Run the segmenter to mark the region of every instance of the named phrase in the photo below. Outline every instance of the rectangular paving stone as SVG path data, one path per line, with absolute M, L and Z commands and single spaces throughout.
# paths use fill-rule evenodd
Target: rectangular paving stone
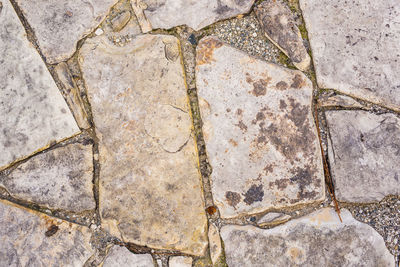
M 371 0 L 355 0 L 351 1 L 343 0 L 300 0 L 300 5 L 308 32 L 319 87 L 336 89 L 344 93 L 400 110 L 400 77 L 399 73 L 400 65 L 400 24 L 399 20 L 400 12 L 400 5 L 398 0 L 375 1 Z
M 200 41 L 197 52 L 196 82 L 201 105 L 202 118 L 204 123 L 203 128 L 208 156 L 213 170 L 211 177 L 213 196 L 223 218 L 227 218 L 264 211 L 273 208 L 279 208 L 319 201 L 324 198 L 324 179 L 319 145 L 311 109 L 312 95 L 312 84 L 301 72 L 288 69 L 254 58 L 211 37 Z
M 79 133 L 79 129 L 68 107 L 58 89 L 41 58 L 30 42 L 27 40 L 25 31 L 9 1 L 2 1 L 3 6 L 0 12 L 0 127 L 0 170 L 5 168 L 11 163 L 26 157 L 51 144 Z
M 140 35 L 122 47 L 112 45 L 105 35 L 86 40 L 80 51 L 79 60 L 87 87 L 88 95 L 92 109 L 96 133 L 99 139 L 100 180 L 99 186 L 100 210 L 103 227 L 125 241 L 160 249 L 172 249 L 195 255 L 202 255 L 207 245 L 206 218 L 204 208 L 197 155 L 191 129 L 191 122 L 178 41 L 175 37 L 160 35 Z

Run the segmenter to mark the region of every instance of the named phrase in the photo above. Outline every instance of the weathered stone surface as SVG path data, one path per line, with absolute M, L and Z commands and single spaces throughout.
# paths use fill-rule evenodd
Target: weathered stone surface
M 291 216 L 281 213 L 269 212 L 271 213 L 268 213 L 262 217 L 257 221 L 257 224 L 262 227 L 266 226 L 279 224 L 283 223 L 287 221 L 291 218 Z
M 299 0 L 308 31 L 312 50 L 318 85 L 322 88 L 332 88 L 357 97 L 382 104 L 400 110 L 400 90 L 398 70 L 400 69 L 400 24 L 396 21 L 400 14 L 400 6 L 397 0 L 379 1 L 359 0 L 351 1 L 341 0 L 337 1 L 325 0 Z
M 301 72 L 288 69 L 253 58 L 236 49 L 228 46 L 213 38 L 206 38 L 200 42 L 197 52 L 196 78 L 199 97 L 203 98 L 201 109 L 204 125 L 203 129 L 209 158 L 213 171 L 211 176 L 213 196 L 223 218 L 264 211 L 270 208 L 286 207 L 301 203 L 311 203 L 324 198 L 324 186 L 321 156 L 311 110 L 312 92 L 312 84 Z
M 240 14 L 248 12 L 255 0 L 210 0 L 206 1 L 190 0 L 142 0 L 147 6 L 144 12 L 151 24 L 152 28 L 162 28 L 166 29 L 181 25 L 187 25 L 195 30 L 199 30 L 217 21 L 236 16 Z
M 0 86 L 1 90 L 0 97 L 0 170 L 5 168 L 9 164 L 26 157 L 51 144 L 78 133 L 79 129 L 71 113 L 47 69 L 39 55 L 26 38 L 25 31 L 9 1 L 3 1 L 3 6 L 0 15 Z
M 169 260 L 169 267 L 191 267 L 192 265 L 192 258 L 188 257 L 181 256 L 177 256 L 175 257 L 170 257 Z
M 99 138 L 100 182 L 100 210 L 103 228 L 126 241 L 161 249 L 173 249 L 196 255 L 203 254 L 207 245 L 206 219 L 201 192 L 200 176 L 197 167 L 197 158 L 194 141 L 191 135 L 191 124 L 183 73 L 179 55 L 174 58 L 167 58 L 168 46 L 179 46 L 176 37 L 160 35 L 139 35 L 124 47 L 117 47 L 110 45 L 106 37 L 102 35 L 86 41 L 80 52 L 79 59 L 87 88 L 97 134 Z
M 82 266 L 94 252 L 89 242 L 91 234 L 88 228 L 54 218 L 16 206 L 6 201 L 0 200 L 0 266 Z
M 214 224 L 210 223 L 209 226 L 208 236 L 210 249 L 210 254 L 212 262 L 215 265 L 218 261 L 222 255 L 222 246 L 218 228 Z
M 128 267 L 154 267 L 152 255 L 148 254 L 135 254 L 129 251 L 127 248 L 119 246 L 113 246 L 110 250 L 107 256 L 104 261 L 103 267 L 115 267 L 119 266 Z
M 39 0 L 35 1 L 25 0 L 16 0 L 28 22 L 33 29 L 37 38 L 38 44 L 48 63 L 53 64 L 67 59 L 72 56 L 76 48 L 77 42 L 95 29 L 108 13 L 111 6 L 115 4 L 118 0 L 101 0 L 93 1 L 77 0 L 73 1 L 63 0 Z
M 343 223 L 340 222 L 337 215 L 333 209 L 326 208 L 315 212 L 307 216 L 289 222 L 277 227 L 268 230 L 264 230 L 251 226 L 241 226 L 231 225 L 222 227 L 221 236 L 224 242 L 227 264 L 231 267 L 252 266 L 256 267 L 267 266 L 381 266 L 394 266 L 395 262 L 394 258 L 386 248 L 383 238 L 371 227 L 355 220 L 347 210 L 342 210 Z
M 400 195 L 400 169 L 398 165 L 400 154 L 400 120 L 397 116 L 390 114 L 375 115 L 366 111 L 343 111 L 327 111 L 326 115 L 330 131 L 331 141 L 329 148 L 329 158 L 336 196 L 339 201 L 356 202 L 365 202 L 378 201 L 389 194 Z
M 60 147 L 45 153 L 39 154 L 20 165 L 9 173 L 0 173 L 0 186 L 3 186 L 13 196 L 17 198 L 26 200 L 55 209 L 63 209 L 78 212 L 95 209 L 95 201 L 93 195 L 93 186 L 92 182 L 93 176 L 93 170 L 92 145 L 71 144 L 64 147 Z
M 297 68 L 304 71 L 309 68 L 311 60 L 303 43 L 303 40 L 300 31 L 296 25 L 294 17 L 291 11 L 284 0 L 265 0 L 255 9 L 255 13 L 267 38 L 288 56 Z
M 134 12 L 140 26 L 142 32 L 145 33 L 146 33 L 152 30 L 152 27 L 149 21 L 144 14 L 143 10 L 148 7 L 147 6 L 146 3 L 145 3 L 141 0 L 131 0 L 132 9 Z
M 348 96 L 335 94 L 336 93 L 324 93 L 320 95 L 319 96 L 318 100 L 318 104 L 320 107 L 331 108 L 338 108 L 336 107 L 345 108 L 361 108 L 364 106 L 352 98 Z

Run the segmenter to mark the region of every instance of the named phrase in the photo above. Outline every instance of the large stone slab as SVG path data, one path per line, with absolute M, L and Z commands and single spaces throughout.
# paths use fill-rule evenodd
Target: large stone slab
M 93 186 L 92 182 L 93 176 L 93 170 L 92 145 L 71 144 L 38 155 L 23 163 L 9 173 L 0 173 L 0 186 L 3 186 L 13 196 L 20 199 L 26 200 L 55 209 L 61 209 L 79 212 L 94 209 L 96 205 L 93 194 Z
M 110 249 L 109 253 L 105 259 L 102 267 L 115 267 L 119 266 L 130 267 L 154 267 L 152 255 L 148 254 L 134 254 L 124 247 L 114 246 Z
M 294 220 L 280 226 L 267 230 L 263 230 L 253 226 L 242 226 L 230 225 L 222 227 L 221 236 L 224 241 L 227 265 L 231 267 L 252 266 L 256 267 L 275 266 L 386 266 L 395 266 L 394 256 L 390 254 L 385 245 L 383 238 L 371 227 L 355 220 L 348 210 L 342 210 L 341 215 L 344 223 L 341 223 L 334 209 L 325 208 L 299 219 Z
M 196 73 L 198 93 L 201 100 L 201 111 L 204 124 L 203 128 L 208 155 L 213 171 L 211 178 L 213 195 L 222 217 L 234 217 L 238 215 L 260 212 L 272 208 L 287 207 L 302 203 L 310 203 L 324 199 L 324 185 L 321 155 L 311 109 L 312 93 L 312 84 L 301 72 L 288 69 L 253 58 L 238 50 L 228 46 L 213 38 L 206 38 L 201 41 L 197 50 L 197 62 Z
M 94 252 L 90 244 L 91 233 L 87 227 L 81 226 L 54 218 L 16 206 L 6 201 L 0 201 L 0 266 L 83 266 Z
M 248 12 L 255 0 L 209 0 L 205 1 L 191 0 L 142 0 L 148 6 L 144 11 L 153 28 L 162 28 L 167 29 L 181 25 L 187 25 L 195 30 L 199 30 L 217 21 L 236 16 L 240 14 Z
M 197 155 L 193 138 L 191 134 L 191 125 L 185 85 L 178 44 L 176 37 L 160 35 L 139 35 L 123 47 L 112 46 L 104 35 L 88 40 L 81 48 L 79 59 L 87 88 L 97 134 L 99 138 L 100 182 L 100 210 L 103 226 L 110 232 L 126 241 L 155 248 L 179 250 L 190 254 L 202 255 L 207 245 L 206 219 L 201 192 L 200 176 L 197 164 Z
M 0 170 L 5 168 L 8 164 L 26 157 L 49 145 L 78 133 L 79 129 L 70 111 L 46 67 L 39 55 L 26 38 L 25 31 L 9 1 L 3 1 L 3 6 L 0 13 L 0 107 Z
M 400 110 L 400 88 L 398 71 L 400 67 L 400 24 L 398 20 L 400 13 L 400 6 L 397 0 L 380 1 L 360 0 L 351 1 L 341 0 L 337 1 L 325 0 L 299 0 L 308 31 L 312 50 L 318 85 L 323 88 L 332 88 L 354 96 L 391 107 Z
M 75 51 L 76 47 L 78 41 L 90 33 L 103 21 L 110 9 L 118 0 L 98 0 L 94 1 L 76 0 L 72 1 L 66 0 L 39 0 L 35 1 L 25 0 L 16 0 L 17 3 L 28 22 L 33 29 L 39 46 L 48 63 L 53 64 L 67 59 L 71 57 Z
M 387 114 L 377 115 L 364 111 L 330 111 L 326 112 L 326 116 L 329 127 L 331 141 L 329 147 L 329 158 L 332 176 L 334 180 L 336 198 L 340 201 L 353 202 L 366 202 L 379 201 L 386 196 L 391 194 L 396 195 L 400 195 L 400 169 L 398 166 L 400 155 L 400 121 L 399 117 L 393 114 Z

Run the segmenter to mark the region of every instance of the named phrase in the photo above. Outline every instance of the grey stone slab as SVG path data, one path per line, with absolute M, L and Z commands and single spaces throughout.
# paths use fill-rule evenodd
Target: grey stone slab
M 139 35 L 123 47 L 118 47 L 111 44 L 107 37 L 102 35 L 86 40 L 80 51 L 79 60 L 87 88 L 89 99 L 92 109 L 96 133 L 99 139 L 99 160 L 101 164 L 99 190 L 100 211 L 103 227 L 111 233 L 125 241 L 160 249 L 172 249 L 195 255 L 202 255 L 207 245 L 207 224 L 202 197 L 200 177 L 197 164 L 198 160 L 194 142 L 191 132 L 191 124 L 183 71 L 179 53 L 177 57 L 169 57 L 178 45 L 178 41 L 174 36 L 158 35 Z
M 400 6 L 397 0 L 380 1 L 366 0 L 356 0 L 352 1 L 340 0 L 336 1 L 326 0 L 299 0 L 310 39 L 317 79 L 319 87 L 336 89 L 344 93 L 400 110 L 400 78 L 398 70 L 400 69 L 400 24 L 398 19 L 400 15 Z
M 240 51 L 224 44 L 214 38 L 207 38 L 200 41 L 197 51 L 197 61 L 196 74 L 201 113 L 204 124 L 203 129 L 209 159 L 213 170 L 211 177 L 213 196 L 223 218 L 260 212 L 273 208 L 279 208 L 319 201 L 324 198 L 324 179 L 319 145 L 311 109 L 312 93 L 312 84 L 301 72 L 292 70 L 251 57 Z
M 98 0 L 94 1 L 76 0 L 72 1 L 64 0 L 38 0 L 34 1 L 26 0 L 16 0 L 17 3 L 28 22 L 34 31 L 39 46 L 48 63 L 52 64 L 64 61 L 72 56 L 76 49 L 77 42 L 89 34 L 103 21 L 110 9 L 118 0 Z
M 170 257 L 169 260 L 169 267 L 191 267 L 192 265 L 192 258 L 188 257 L 181 256 L 177 256 L 175 257 Z
M 44 153 L 39 154 L 18 166 L 17 168 L 9 172 L 0 173 L 0 186 L 3 186 L 13 197 L 29 201 L 55 209 L 61 209 L 78 212 L 94 209 L 96 205 L 93 194 L 93 170 L 92 145 L 71 144 L 66 146 L 57 148 Z
M 167 29 L 181 25 L 187 25 L 195 30 L 199 30 L 217 21 L 233 17 L 246 12 L 247 14 L 255 0 L 205 0 L 201 1 L 195 0 L 143 0 L 147 7 L 144 12 L 151 24 L 152 28 L 160 28 Z
M 329 159 L 332 176 L 334 181 L 336 197 L 339 201 L 354 202 L 366 202 L 379 201 L 386 196 L 391 194 L 396 195 L 400 195 L 400 168 L 398 164 L 400 156 L 400 121 L 399 117 L 393 114 L 387 114 L 377 115 L 364 111 L 343 111 L 330 111 L 326 112 L 326 116 L 329 128 L 331 140 L 329 147 Z
M 268 230 L 264 230 L 253 226 L 243 226 L 231 225 L 223 226 L 221 230 L 221 236 L 224 241 L 227 265 L 231 267 L 254 266 L 254 267 L 279 266 L 367 266 L 373 267 L 378 266 L 395 266 L 394 256 L 390 254 L 385 245 L 383 238 L 371 227 L 355 220 L 348 210 L 342 210 L 343 223 L 341 223 L 334 209 L 326 208 L 315 212 L 311 214 Z
M 303 41 L 301 34 L 295 22 L 294 16 L 284 0 L 266 0 L 256 7 L 255 13 L 267 38 L 286 54 L 297 68 L 304 71 L 309 68 L 311 60 L 305 47 Z
M 41 58 L 37 52 L 29 42 L 26 37 L 25 31 L 9 1 L 4 1 L 0 16 L 0 100 L 0 170 L 5 168 L 9 164 L 26 157 L 38 150 L 42 149 L 54 143 L 78 133 L 79 129 L 69 109 Z
M 103 263 L 103 267 L 154 267 L 152 255 L 148 254 L 135 254 L 129 251 L 127 248 L 119 246 L 113 246 L 110 250 L 108 254 Z
M 91 232 L 87 227 L 82 226 L 50 217 L 21 207 L 16 206 L 6 201 L 0 200 L 0 266 L 7 266 L 11 267 L 24 266 L 83 266 L 94 252 L 90 244 Z

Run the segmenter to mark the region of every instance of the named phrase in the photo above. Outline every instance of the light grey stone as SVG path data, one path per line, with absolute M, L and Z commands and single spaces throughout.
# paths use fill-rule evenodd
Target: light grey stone
M 83 266 L 94 252 L 90 244 L 91 231 L 86 227 L 57 219 L 17 206 L 6 201 L 0 200 L 0 266 L 8 266 L 12 267 L 23 266 Z
M 348 96 L 344 95 L 340 95 L 333 93 L 324 93 L 318 96 L 318 104 L 320 107 L 331 108 L 338 108 L 336 107 L 345 108 L 363 108 L 363 105 L 358 102 L 352 98 Z
M 79 133 L 79 129 L 69 109 L 41 58 L 37 52 L 26 38 L 25 31 L 9 1 L 3 1 L 3 7 L 0 15 L 0 89 L 0 171 L 10 164 L 18 160 L 25 158 L 39 150 L 43 149 L 53 143 Z
M 330 111 L 326 112 L 326 116 L 329 128 L 331 138 L 331 142 L 329 146 L 329 159 L 332 176 L 334 181 L 336 198 L 340 201 L 353 202 L 366 202 L 379 201 L 386 196 L 391 194 L 396 195 L 400 195 L 400 169 L 398 166 L 400 155 L 400 120 L 397 116 L 390 114 L 375 115 L 366 111 L 343 111 Z
M 154 267 L 152 255 L 148 254 L 135 254 L 129 251 L 127 248 L 119 246 L 114 246 L 110 249 L 109 253 L 105 259 L 102 267 Z
M 261 217 L 257 222 L 258 225 L 262 227 L 272 225 L 280 224 L 285 222 L 289 220 L 291 217 L 292 216 L 281 213 L 270 212 Z
M 319 201 L 324 198 L 324 180 L 320 150 L 311 108 L 312 94 L 312 84 L 302 73 L 256 59 L 213 38 L 207 38 L 200 41 L 197 52 L 196 82 L 201 105 L 201 114 L 204 124 L 203 129 L 208 155 L 213 171 L 211 175 L 212 189 L 215 202 L 224 218 L 234 217 L 243 214 L 257 213 L 272 208 L 279 208 Z
M 16 0 L 17 3 L 28 22 L 33 29 L 39 46 L 48 63 L 52 64 L 64 61 L 72 56 L 76 50 L 77 42 L 95 29 L 105 17 L 113 5 L 118 1 L 116 0 L 99 0 L 93 1 L 77 0 L 73 1 L 65 0 L 38 0 L 34 1 L 26 0 Z
M 151 24 L 152 28 L 160 28 L 167 29 L 181 25 L 187 25 L 195 30 L 199 30 L 217 21 L 233 17 L 246 12 L 247 14 L 255 0 L 210 0 L 204 1 L 192 0 L 143 0 L 147 7 L 144 12 Z
M 400 6 L 397 0 L 380 1 L 366 0 L 356 0 L 352 1 L 340 0 L 336 1 L 326 0 L 300 0 L 300 5 L 302 10 L 309 36 L 312 50 L 318 85 L 322 88 L 332 88 L 353 96 L 400 110 L 400 85 L 399 81 L 400 57 L 400 24 L 398 20 L 400 13 Z
M 303 40 L 300 31 L 296 25 L 294 17 L 291 11 L 284 0 L 265 0 L 255 9 L 255 13 L 260 24 L 267 38 L 288 56 L 297 68 L 304 71 L 309 68 L 311 60 L 303 43 Z
M 55 209 L 63 209 L 78 212 L 94 209 L 96 205 L 93 195 L 93 186 L 92 182 L 93 176 L 93 170 L 92 145 L 71 144 L 66 146 L 57 148 L 38 155 L 23 163 L 9 173 L 0 174 L 0 186 L 3 186 L 13 197 L 26 200 Z
M 265 230 L 252 226 L 227 225 L 222 227 L 221 234 L 225 247 L 226 259 L 228 266 L 233 267 L 252 266 L 256 267 L 277 266 L 355 266 L 382 266 L 395 267 L 394 256 L 390 254 L 385 245 L 383 238 L 371 227 L 355 220 L 348 210 L 342 210 L 343 223 L 341 223 L 334 209 L 325 208 L 306 216 L 289 222 L 271 229 Z
M 96 133 L 99 139 L 99 157 L 100 165 L 99 201 L 102 225 L 107 231 L 125 241 L 160 249 L 172 249 L 195 255 L 202 255 L 207 247 L 207 223 L 202 196 L 200 177 L 197 164 L 198 160 L 194 142 L 191 132 L 191 123 L 183 72 L 180 57 L 173 59 L 166 57 L 166 44 L 179 43 L 175 37 L 163 35 L 139 35 L 123 47 L 112 46 L 105 35 L 86 40 L 80 51 L 79 60 L 87 88 L 89 99 L 92 109 Z
M 191 267 L 192 265 L 192 258 L 188 257 L 181 256 L 177 256 L 175 257 L 170 257 L 169 260 L 169 267 Z

